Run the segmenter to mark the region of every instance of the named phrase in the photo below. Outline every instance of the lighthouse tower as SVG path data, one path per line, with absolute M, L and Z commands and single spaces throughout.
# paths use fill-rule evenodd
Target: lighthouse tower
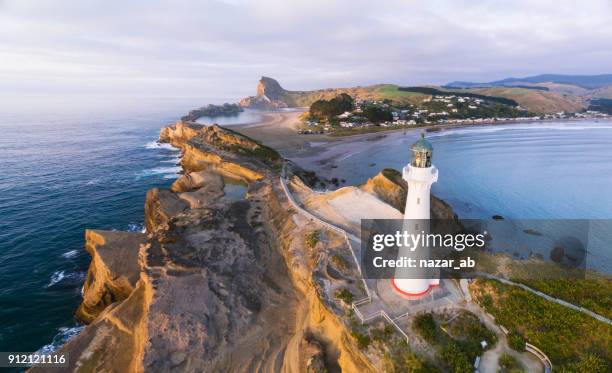
M 423 133 L 420 139 L 411 146 L 411 162 L 403 168 L 403 178 L 408 184 L 408 190 L 404 218 L 404 230 L 411 234 L 428 233 L 429 229 L 430 209 L 430 193 L 431 185 L 438 180 L 438 169 L 431 163 L 433 151 L 432 145 L 426 140 Z M 415 269 L 397 268 L 395 278 L 391 280 L 395 290 L 405 295 L 414 296 L 425 295 L 431 287 L 439 285 L 439 279 L 415 278 Z M 425 259 L 429 257 L 428 248 L 417 248 L 412 252 L 409 248 L 399 247 L 399 255 L 419 259 Z

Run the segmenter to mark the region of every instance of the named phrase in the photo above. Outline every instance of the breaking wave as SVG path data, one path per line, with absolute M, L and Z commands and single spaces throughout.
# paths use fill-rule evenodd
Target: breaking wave
M 81 282 L 85 279 L 86 273 L 84 272 L 67 272 L 63 270 L 58 270 L 60 271 L 56 271 L 51 275 L 49 283 L 44 287 L 49 288 L 64 282 L 68 282 L 73 283 Z
M 53 338 L 52 342 L 48 344 L 41 347 L 36 353 L 39 354 L 48 354 L 54 352 L 60 348 L 69 341 L 80 333 L 86 326 L 76 326 L 74 327 L 62 327 L 58 328 L 58 332 Z
M 78 250 L 71 250 L 63 254 L 62 255 L 63 258 L 70 259 L 76 257 L 78 254 Z
M 146 143 L 144 147 L 148 149 L 162 149 L 174 151 L 180 151 L 180 149 L 173 146 L 167 143 L 161 143 L 157 141 L 154 141 Z

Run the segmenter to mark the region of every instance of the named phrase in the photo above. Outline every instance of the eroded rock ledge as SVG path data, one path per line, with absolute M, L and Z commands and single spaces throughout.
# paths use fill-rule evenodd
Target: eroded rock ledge
M 146 234 L 120 232 L 86 231 L 86 247 L 92 256 L 82 304 L 76 315 L 89 326 L 62 348 L 69 353 L 72 366 L 64 371 L 170 372 L 226 372 L 331 371 L 364 372 L 373 371 L 372 365 L 356 346 L 342 318 L 345 311 L 323 294 L 324 279 L 317 277 L 328 256 L 319 251 L 323 246 L 310 247 L 303 237 L 318 228 L 292 210 L 279 185 L 278 172 L 282 160 L 275 151 L 234 132 L 216 126 L 206 127 L 190 123 L 179 122 L 162 130 L 159 139 L 181 148 L 184 174 L 168 189 L 153 189 L 148 192 L 145 207 Z M 229 198 L 225 195 L 226 185 L 239 183 L 246 190 L 242 198 Z M 329 237 L 332 245 L 343 245 L 338 237 Z

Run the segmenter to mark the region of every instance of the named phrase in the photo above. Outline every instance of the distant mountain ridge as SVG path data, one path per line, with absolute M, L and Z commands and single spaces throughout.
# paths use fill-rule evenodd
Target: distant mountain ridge
M 612 85 L 612 74 L 588 75 L 574 75 L 552 74 L 542 74 L 521 78 L 510 78 L 489 82 L 476 82 L 456 81 L 448 83 L 447 86 L 468 88 L 494 86 L 515 86 L 527 83 L 535 84 L 546 83 L 551 83 L 568 85 L 572 85 L 586 89 L 591 90 L 597 89 Z

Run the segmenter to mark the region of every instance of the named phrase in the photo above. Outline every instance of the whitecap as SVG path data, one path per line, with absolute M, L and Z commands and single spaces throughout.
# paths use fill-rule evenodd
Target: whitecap
M 164 178 L 166 179 L 175 178 L 176 176 L 182 169 L 180 166 L 173 166 L 169 167 L 158 167 L 143 171 L 139 176 L 144 176 L 144 177 L 156 175 L 160 175 Z
M 65 277 L 65 271 L 61 270 L 63 271 L 55 271 L 51 276 L 50 281 L 47 285 L 46 287 L 48 288 L 58 283 L 64 279 Z
M 103 180 L 102 179 L 101 177 L 97 177 L 95 178 L 90 180 L 86 182 L 86 185 L 94 185 L 99 183 Z
M 71 250 L 63 254 L 62 255 L 63 258 L 70 259 L 76 257 L 78 254 L 78 250 Z
M 73 338 L 77 336 L 86 326 L 76 326 L 74 327 L 62 327 L 58 328 L 58 333 L 53 337 L 52 342 L 48 344 L 43 346 L 35 352 L 38 354 L 48 354 L 56 351 Z
M 59 270 L 54 272 L 51 276 L 49 283 L 46 286 L 47 289 L 58 284 L 62 282 L 68 281 L 75 282 L 82 282 L 86 276 L 85 272 L 67 272 L 63 270 Z
M 157 141 L 153 141 L 146 144 L 145 143 L 145 148 L 150 149 L 162 149 L 174 151 L 178 151 L 181 149 L 172 146 L 171 144 L 165 143 L 161 143 Z
M 136 232 L 145 233 L 146 230 L 144 226 L 144 223 L 129 223 L 128 226 L 127 231 L 132 232 Z

